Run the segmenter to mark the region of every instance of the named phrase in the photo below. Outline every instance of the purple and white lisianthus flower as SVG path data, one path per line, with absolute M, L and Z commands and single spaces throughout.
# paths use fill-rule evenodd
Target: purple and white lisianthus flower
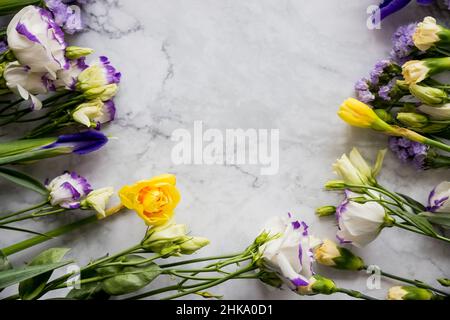
M 96 99 L 79 105 L 72 114 L 72 117 L 74 121 L 82 124 L 88 127 L 97 127 L 103 124 L 114 120 L 116 111 L 114 102 L 111 100 L 104 102 L 100 99 Z
M 336 217 L 339 229 L 336 236 L 340 243 L 350 243 L 358 247 L 364 246 L 373 241 L 379 234 L 383 227 L 387 226 L 392 223 L 392 219 L 386 213 L 384 208 L 379 203 L 372 201 L 361 203 L 351 200 L 354 198 L 360 198 L 365 196 L 346 190 L 345 193 L 345 200 L 336 208 Z
M 263 245 L 260 249 L 264 266 L 269 270 L 278 274 L 286 283 L 291 289 L 296 290 L 300 287 L 307 287 L 311 277 L 315 274 L 312 267 L 314 260 L 312 248 L 320 244 L 320 240 L 313 237 L 308 234 L 308 227 L 305 222 L 294 220 L 289 213 L 288 217 L 274 217 L 267 222 L 264 231 L 275 238 Z
M 69 68 L 69 63 L 65 56 L 66 45 L 63 32 L 53 19 L 49 11 L 35 6 L 27 6 L 17 13 L 10 22 L 7 28 L 7 37 L 9 47 L 21 65 L 29 68 L 31 72 L 48 72 L 50 78 L 55 79 L 57 71 Z
M 20 95 L 25 100 L 31 100 L 33 110 L 40 110 L 42 106 L 41 102 L 35 95 L 48 93 L 50 91 L 54 91 L 53 82 L 48 77 L 48 73 L 44 72 L 32 72 L 28 67 L 20 65 L 17 61 L 7 64 L 3 74 L 7 87 L 13 92 Z
M 121 77 L 121 73 L 117 71 L 115 67 L 111 65 L 111 64 L 108 58 L 104 56 L 101 56 L 98 62 L 92 64 L 87 68 L 80 73 L 78 77 L 77 88 L 80 91 L 85 92 L 89 90 L 98 88 L 103 87 L 109 85 L 116 85 L 120 83 Z
M 75 209 L 81 207 L 81 200 L 86 196 L 92 191 L 91 185 L 88 183 L 87 179 L 79 175 L 74 172 L 67 172 L 55 178 L 51 181 L 46 186 L 49 191 L 49 200 L 52 206 L 59 206 L 63 208 L 70 209 Z
M 437 213 L 450 213 L 450 182 L 446 181 L 442 182 L 431 191 L 428 198 L 428 202 L 427 211 Z
M 58 89 L 63 88 L 67 90 L 74 91 L 76 90 L 76 85 L 78 81 L 78 77 L 84 70 L 88 68 L 88 66 L 85 61 L 85 57 L 83 57 L 74 60 L 70 60 L 68 69 L 62 69 L 57 72 L 57 78 L 54 82 L 54 86 Z
M 114 189 L 111 187 L 106 187 L 91 191 L 88 193 L 85 199 L 81 201 L 81 208 L 88 209 L 92 208 L 97 212 L 99 216 L 103 218 L 106 217 L 106 207 L 109 200 L 114 193 Z

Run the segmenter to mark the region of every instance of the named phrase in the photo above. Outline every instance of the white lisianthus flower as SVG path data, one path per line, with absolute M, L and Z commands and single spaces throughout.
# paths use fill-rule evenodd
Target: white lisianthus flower
M 8 64 L 5 69 L 3 74 L 6 84 L 11 91 L 21 96 L 25 100 L 31 100 L 33 109 L 38 110 L 42 109 L 42 104 L 38 98 L 34 95 L 49 93 L 47 92 L 54 87 L 51 80 L 47 78 L 48 73 L 42 72 L 32 72 L 28 67 L 22 66 L 17 61 Z
M 382 150 L 379 152 L 375 166 L 371 168 L 364 159 L 356 148 L 353 148 L 349 155 L 343 155 L 333 164 L 333 168 L 335 172 L 345 183 L 352 184 L 373 184 L 377 181 L 375 178 L 380 171 L 386 150 Z
M 437 43 L 440 39 L 439 34 L 443 29 L 436 23 L 436 19 L 428 16 L 424 18 L 423 22 L 418 23 L 418 24 L 412 38 L 415 46 L 422 51 L 426 51 Z
M 319 240 L 308 235 L 308 227 L 305 222 L 293 220 L 289 214 L 289 217 L 275 217 L 268 221 L 264 230 L 268 235 L 275 238 L 260 247 L 260 251 L 263 265 L 269 270 L 278 274 L 287 284 L 292 289 L 298 290 L 301 287 L 306 287 L 310 284 L 309 280 L 313 275 L 312 265 L 314 260 L 312 248 L 321 243 Z
M 57 78 L 54 82 L 56 89 L 63 88 L 71 91 L 75 91 L 78 78 L 79 74 L 89 66 L 85 62 L 85 58 L 83 57 L 78 59 L 69 61 L 69 69 L 63 69 L 59 70 L 56 74 Z
M 394 286 L 389 289 L 387 297 L 388 300 L 432 300 L 439 299 L 433 292 L 427 289 L 411 286 Z
M 427 211 L 439 213 L 440 212 L 450 213 L 450 182 L 445 181 L 442 182 L 431 191 L 428 200 L 428 204 Z
M 210 240 L 206 238 L 202 237 L 186 237 L 181 241 L 180 246 L 180 250 L 182 254 L 192 254 L 210 243 Z
M 420 111 L 430 116 L 431 119 L 436 120 L 450 120 L 450 102 L 439 106 L 436 106 L 422 105 L 417 108 Z
M 49 198 L 51 205 L 56 206 L 60 206 L 64 208 L 71 209 L 79 208 L 81 205 L 81 200 L 88 194 L 92 191 L 91 187 L 87 180 L 83 177 L 79 175 L 74 172 L 67 172 L 51 180 L 46 186 L 50 193 Z
M 32 72 L 48 72 L 51 78 L 55 79 L 58 70 L 69 68 L 65 54 L 66 44 L 64 40 L 64 34 L 59 26 L 55 23 L 50 12 L 42 8 L 35 6 L 27 6 L 18 12 L 12 19 L 7 28 L 7 33 L 8 45 L 21 65 L 28 66 Z
M 86 208 L 92 208 L 102 217 L 106 216 L 105 210 L 108 202 L 111 197 L 114 193 L 114 189 L 111 187 L 106 187 L 91 191 L 81 203 L 81 207 Z
M 116 110 L 113 101 L 111 100 L 104 102 L 103 103 L 100 99 L 96 99 L 79 105 L 72 113 L 72 117 L 74 121 L 82 124 L 88 127 L 95 127 L 101 124 L 109 122 L 114 120 Z
M 77 90 L 84 92 L 93 89 L 113 84 L 117 84 L 120 83 L 121 73 L 116 70 L 110 63 L 109 59 L 105 56 L 101 56 L 98 62 L 92 64 L 87 68 L 80 73 L 78 77 Z
M 168 241 L 175 242 L 180 240 L 187 235 L 187 229 L 186 225 L 182 224 L 176 224 L 170 222 L 166 224 L 161 226 L 151 228 L 148 233 L 144 243 L 148 244 L 160 241 Z
M 402 73 L 406 83 L 409 84 L 415 84 L 420 82 L 427 78 L 429 74 L 431 69 L 428 67 L 424 61 L 416 60 L 410 60 L 405 63 L 402 67 Z
M 339 229 L 336 236 L 341 243 L 351 243 L 357 247 L 365 246 L 376 238 L 384 226 L 385 227 L 392 226 L 394 221 L 390 216 L 386 214 L 385 209 L 378 203 L 374 201 L 371 201 L 363 203 L 352 201 L 352 198 L 361 198 L 361 195 L 346 190 L 345 193 L 346 197 L 345 199 L 336 210 L 336 215 Z

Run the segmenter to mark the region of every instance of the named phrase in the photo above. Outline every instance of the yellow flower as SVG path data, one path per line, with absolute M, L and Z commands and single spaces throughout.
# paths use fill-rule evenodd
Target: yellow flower
M 367 105 L 354 98 L 349 98 L 344 101 L 340 108 L 338 112 L 338 116 L 350 125 L 363 128 L 370 128 L 381 131 L 391 131 L 391 126 L 379 118 L 379 116 Z
M 169 174 L 162 174 L 164 175 L 157 176 L 149 180 L 140 181 L 131 186 L 124 186 L 119 192 L 119 196 L 123 205 L 129 209 L 135 210 L 141 218 L 145 221 L 147 225 L 154 226 L 161 225 L 169 221 L 173 216 L 175 207 L 176 207 L 180 200 L 180 195 L 178 190 L 176 187 L 176 176 Z

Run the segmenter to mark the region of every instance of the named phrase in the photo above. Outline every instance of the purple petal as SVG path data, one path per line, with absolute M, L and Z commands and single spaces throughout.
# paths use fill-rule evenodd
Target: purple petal
M 411 0 L 384 0 L 380 5 L 380 16 L 381 20 L 382 20 L 388 16 L 400 10 L 409 4 Z
M 81 155 L 89 153 L 98 150 L 108 142 L 108 138 L 102 133 L 98 131 L 92 130 L 74 134 L 64 135 L 59 136 L 56 142 L 55 142 L 42 148 L 46 149 L 62 147 L 67 147 L 71 148 L 72 152 Z

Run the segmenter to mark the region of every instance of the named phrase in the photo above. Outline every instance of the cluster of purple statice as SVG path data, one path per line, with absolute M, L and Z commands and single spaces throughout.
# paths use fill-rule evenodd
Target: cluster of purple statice
M 426 160 L 429 148 L 429 147 L 423 144 L 409 140 L 405 138 L 401 137 L 389 137 L 389 147 L 397 156 L 403 163 L 411 163 L 418 169 L 425 169 L 427 168 L 425 160 Z

